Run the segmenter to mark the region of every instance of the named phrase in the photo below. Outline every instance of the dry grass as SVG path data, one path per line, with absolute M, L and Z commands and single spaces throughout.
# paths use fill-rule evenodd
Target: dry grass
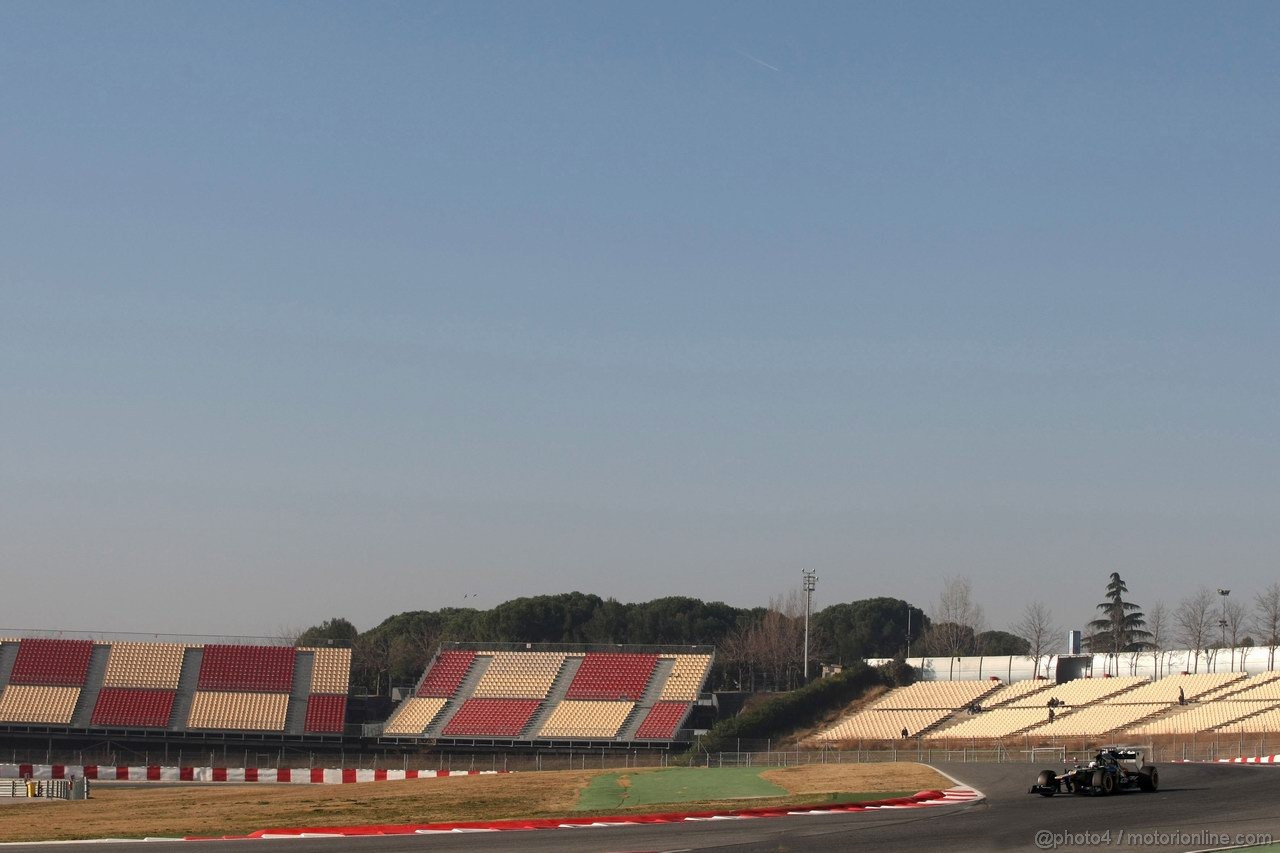
M 947 788 L 954 783 L 930 768 L 917 764 L 904 763 L 890 764 L 873 763 L 869 764 L 832 764 L 772 769 L 761 774 L 763 778 L 785 788 L 793 794 L 822 794 L 832 792 L 917 791 Z
M 573 811 L 579 792 L 593 776 L 612 771 L 552 771 L 494 776 L 475 776 L 327 786 L 253 785 L 193 785 L 146 788 L 96 784 L 90 801 L 17 804 L 0 809 L 0 842 L 98 838 L 120 838 L 241 835 L 268 828 L 401 824 L 589 814 Z M 761 775 L 792 792 L 793 798 L 828 792 L 901 791 L 946 787 L 949 783 L 933 771 L 912 763 L 861 765 L 819 765 L 767 770 Z M 770 804 L 753 799 L 751 806 Z

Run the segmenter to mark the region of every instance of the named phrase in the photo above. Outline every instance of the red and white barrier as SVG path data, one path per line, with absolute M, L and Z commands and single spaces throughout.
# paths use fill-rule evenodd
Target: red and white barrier
M 42 780 L 67 779 L 72 777 L 103 781 L 153 782 L 215 782 L 244 783 L 333 784 L 344 784 L 473 775 L 497 775 L 508 771 L 482 770 L 451 771 L 446 770 L 345 769 L 341 768 L 238 768 L 78 765 L 0 764 L 0 779 L 29 779 Z
M 282 838 L 407 835 L 429 835 L 446 833 L 520 831 L 543 829 L 575 829 L 668 823 L 756 819 L 800 815 L 818 816 L 878 811 L 888 809 L 921 808 L 972 803 L 985 798 L 982 793 L 968 786 L 959 785 L 950 789 L 923 791 L 908 797 L 854 803 L 813 806 L 768 807 L 706 812 L 673 812 L 653 814 L 635 814 L 582 818 L 554 818 L 461 822 L 409 825 L 380 825 L 294 828 L 261 830 L 245 836 L 225 836 L 231 838 L 277 839 Z M 206 838 L 189 837 L 185 840 L 211 840 Z
M 1280 755 L 1271 755 L 1267 756 L 1242 757 L 1218 759 L 1218 763 L 1233 763 L 1256 764 L 1280 764 Z

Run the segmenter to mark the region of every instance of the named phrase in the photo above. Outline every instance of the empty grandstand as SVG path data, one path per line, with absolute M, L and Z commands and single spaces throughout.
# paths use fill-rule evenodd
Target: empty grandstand
M 13 736 L 55 736 L 61 740 L 100 739 L 183 742 L 335 744 L 371 737 L 386 745 L 516 743 L 553 748 L 580 743 L 631 744 L 660 748 L 691 738 L 686 725 L 695 707 L 710 704 L 704 691 L 714 657 L 710 647 L 634 647 L 619 646 L 541 647 L 533 645 L 451 644 L 433 656 L 410 693 L 375 722 L 350 729 L 351 649 L 227 643 L 78 640 L 15 637 L 0 640 L 0 732 Z
M 706 691 L 715 657 L 710 647 L 449 643 L 437 650 L 412 683 L 398 688 L 397 700 L 372 717 L 366 699 L 352 712 L 351 648 L 301 647 L 247 643 L 154 642 L 15 637 L 0 639 L 0 735 L 56 741 L 156 743 L 179 748 L 193 741 L 223 745 L 277 744 L 308 749 L 372 748 L 390 750 L 573 750 L 579 747 L 660 750 L 681 747 L 692 739 L 691 719 L 711 720 L 716 702 Z M 1018 740 L 1019 747 L 1216 733 L 1233 736 L 1280 734 L 1280 671 L 1173 672 L 1155 680 L 1141 675 L 1090 675 L 1086 665 L 1083 676 L 1067 678 L 928 678 L 888 692 L 817 733 L 812 744 L 833 748 L 910 740 L 926 748 Z M 982 665 L 1014 671 L 1010 660 Z M 1057 672 L 1079 672 L 1079 660 Z
M 0 642 L 0 732 L 68 738 L 82 737 L 187 739 L 270 738 L 281 741 L 339 742 L 345 733 L 351 657 L 350 649 L 252 645 L 78 640 L 35 638 L 7 638 Z
M 924 681 L 891 691 L 870 706 L 847 717 L 815 736 L 817 742 L 830 742 L 865 740 L 883 740 L 924 735 L 963 709 L 968 709 L 997 693 L 1003 686 L 1000 681 Z
M 384 742 L 399 743 L 413 740 L 481 746 L 502 743 L 546 745 L 589 743 L 661 745 L 691 738 L 682 727 L 702 697 L 713 659 L 712 650 L 704 647 L 541 646 L 533 643 L 504 646 L 458 643 L 442 649 L 428 664 L 412 694 L 400 703 L 380 731 Z
M 938 682 L 948 688 L 914 686 L 889 692 L 878 702 L 843 719 L 815 737 L 819 741 L 900 740 L 903 728 L 933 746 L 946 746 L 956 742 L 995 742 L 1014 737 L 1037 743 L 1056 743 L 1071 739 L 1120 739 L 1218 732 L 1267 734 L 1280 732 L 1280 672 L 1267 671 L 1248 677 L 1243 673 L 1177 673 L 1153 682 L 1141 677 L 1082 678 L 1059 684 L 1042 680 L 1018 682 L 1000 688 L 979 701 L 962 704 L 958 702 L 985 682 Z M 955 708 L 924 709 L 928 704 Z
M 1117 738 L 1221 731 L 1259 733 L 1280 732 L 1280 672 L 1263 672 L 1247 678 L 1243 673 L 1178 673 L 1153 682 L 1137 676 L 1074 679 L 1060 684 L 1037 679 L 992 688 L 989 681 L 928 681 L 893 690 L 869 706 L 852 713 L 814 737 L 817 743 L 902 739 L 904 733 L 940 746 L 955 741 L 997 741 L 1014 736 L 1047 743 L 1073 738 Z

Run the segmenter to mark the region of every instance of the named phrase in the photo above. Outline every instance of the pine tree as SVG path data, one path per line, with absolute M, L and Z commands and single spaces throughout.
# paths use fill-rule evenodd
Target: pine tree
M 1106 590 L 1106 600 L 1096 606 L 1103 616 L 1087 624 L 1090 631 L 1090 650 L 1096 653 L 1112 653 L 1144 650 L 1152 635 L 1145 628 L 1146 623 L 1144 615 L 1137 604 L 1124 600 L 1124 595 L 1128 593 L 1127 586 L 1118 573 L 1112 572 Z

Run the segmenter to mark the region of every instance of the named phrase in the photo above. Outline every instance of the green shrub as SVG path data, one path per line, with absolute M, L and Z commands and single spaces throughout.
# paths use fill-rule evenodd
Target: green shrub
M 782 695 L 731 718 L 719 721 L 691 748 L 691 752 L 715 752 L 735 749 L 738 739 L 755 739 L 778 738 L 800 728 L 812 725 L 829 712 L 843 706 L 862 695 L 874 685 L 897 685 L 897 677 L 914 678 L 914 672 L 908 666 L 905 673 L 897 668 L 885 672 L 860 662 L 846 668 L 841 673 L 814 681 L 804 687 Z

